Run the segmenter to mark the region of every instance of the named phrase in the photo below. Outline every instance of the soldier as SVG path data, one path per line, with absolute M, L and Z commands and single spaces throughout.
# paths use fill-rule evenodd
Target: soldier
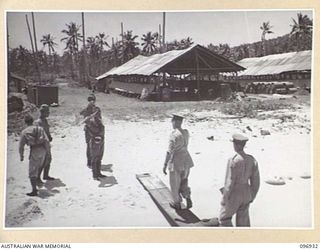
M 90 118 L 87 124 L 87 131 L 89 139 L 89 147 L 91 160 L 90 165 L 92 167 L 93 179 L 98 181 L 100 177 L 101 178 L 106 177 L 105 175 L 101 174 L 101 161 L 103 156 L 104 150 L 104 141 L 105 135 L 104 137 L 105 129 L 103 124 L 102 124 L 100 112 L 99 112 L 94 115 L 94 116 Z
M 170 186 L 173 198 L 173 203 L 169 204 L 176 209 L 181 209 L 181 204 L 182 200 L 181 195 L 186 199 L 188 209 L 192 207 L 191 193 L 190 189 L 188 185 L 188 179 L 190 168 L 194 166 L 192 159 L 188 151 L 189 131 L 181 128 L 183 117 L 175 115 L 173 115 L 172 122 L 173 130 L 171 134 L 170 133 L 169 145 L 164 164 L 163 171 L 166 176 L 167 172 L 167 166 L 169 171 Z
M 87 107 L 80 112 L 80 115 L 84 116 L 85 120 L 84 119 L 85 124 L 84 128 L 85 134 L 85 138 L 87 146 L 86 152 L 87 158 L 87 165 L 90 169 L 91 167 L 91 159 L 89 141 L 90 143 L 90 137 L 88 131 L 88 124 L 91 117 L 95 115 L 95 113 L 99 113 L 99 117 L 101 120 L 101 114 L 100 110 L 96 105 L 95 107 L 96 98 L 94 94 L 90 94 L 88 98 L 87 97 L 88 103 Z
M 52 137 L 50 133 L 50 127 L 47 120 L 47 116 L 48 118 L 50 113 L 49 106 L 46 104 L 42 104 L 40 107 L 40 116 L 38 120 L 36 120 L 35 124 L 43 128 L 50 142 L 52 141 Z M 55 178 L 49 176 L 50 165 L 51 163 L 52 157 L 51 152 L 51 148 L 50 146 L 48 152 L 47 150 L 46 158 L 44 164 L 39 170 L 37 181 L 38 185 L 44 184 L 43 183 L 41 179 L 41 174 L 43 170 L 43 175 L 43 179 L 46 180 L 54 180 Z
M 47 152 L 49 149 L 49 142 L 46 134 L 42 127 L 33 124 L 33 118 L 29 115 L 27 115 L 24 120 L 28 127 L 22 131 L 19 146 L 20 161 L 24 161 L 24 146 L 26 145 L 30 146 L 29 165 L 29 176 L 32 188 L 32 192 L 26 194 L 29 196 L 38 196 L 37 184 L 37 180 L 39 168 L 43 166 L 46 156 Z
M 221 207 L 219 219 L 221 226 L 232 226 L 232 216 L 236 213 L 236 226 L 243 226 L 250 227 L 249 208 L 250 204 L 255 198 L 259 188 L 260 182 L 258 164 L 254 157 L 245 153 L 243 149 L 248 139 L 244 136 L 240 134 L 234 134 L 232 142 L 236 154 L 228 161 L 224 187 L 220 189 L 223 195 L 221 203 Z

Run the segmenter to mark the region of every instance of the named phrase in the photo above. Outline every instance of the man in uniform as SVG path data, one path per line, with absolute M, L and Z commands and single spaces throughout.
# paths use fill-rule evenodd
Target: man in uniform
M 26 145 L 30 146 L 29 165 L 29 176 L 32 188 L 32 192 L 26 194 L 29 196 L 38 196 L 37 184 L 38 170 L 43 166 L 46 156 L 47 152 L 49 149 L 50 145 L 46 134 L 42 127 L 33 125 L 33 119 L 29 114 L 25 118 L 25 123 L 27 124 L 27 128 L 22 131 L 20 140 L 19 144 L 19 148 L 20 160 L 23 161 L 24 159 L 24 146 Z
M 99 180 L 99 178 L 107 177 L 105 175 L 101 174 L 101 162 L 103 155 L 104 151 L 104 147 L 105 129 L 101 119 L 100 111 L 92 117 L 88 120 L 87 125 L 87 132 L 89 140 L 89 147 L 91 160 L 90 165 L 92 167 L 93 179 L 95 180 Z
M 219 190 L 222 192 L 223 197 L 222 197 L 220 214 L 219 218 L 221 226 L 232 226 L 232 216 L 236 213 L 236 226 L 250 227 L 249 208 L 250 204 L 255 198 L 259 188 L 260 182 L 258 164 L 254 157 L 245 153 L 243 150 L 248 138 L 240 134 L 234 134 L 232 137 L 233 146 L 236 154 L 228 161 L 224 187 Z
M 80 112 L 80 116 L 81 115 L 85 118 L 84 122 L 85 124 L 84 128 L 85 134 L 85 138 L 87 146 L 86 152 L 87 158 L 87 165 L 90 169 L 91 167 L 91 162 L 90 147 L 89 142 L 90 144 L 90 136 L 88 130 L 88 124 L 91 118 L 97 114 L 101 120 L 101 113 L 100 108 L 99 108 L 95 105 L 96 99 L 95 95 L 94 94 L 90 94 L 88 98 L 87 97 L 88 103 L 87 107 Z
M 190 168 L 194 166 L 192 159 L 188 151 L 189 134 L 188 130 L 181 128 L 183 117 L 177 115 L 173 115 L 172 122 L 173 130 L 171 134 L 170 133 L 169 145 L 164 164 L 163 171 L 166 176 L 168 167 L 169 172 L 170 186 L 173 198 L 173 203 L 169 204 L 176 209 L 181 209 L 181 204 L 182 200 L 181 195 L 186 199 L 188 209 L 192 207 L 191 193 L 190 189 L 188 185 L 188 179 Z
M 42 104 L 40 107 L 40 116 L 38 120 L 36 120 L 35 124 L 43 128 L 50 142 L 52 141 L 52 137 L 50 133 L 50 127 L 47 120 L 47 116 L 48 118 L 50 113 L 49 106 L 46 104 Z M 42 184 L 41 175 L 43 170 L 43 179 L 46 180 L 54 180 L 54 178 L 49 176 L 49 173 L 51 161 L 52 159 L 50 146 L 49 149 L 46 154 L 46 158 L 43 166 L 39 169 L 38 178 L 37 180 L 38 184 Z

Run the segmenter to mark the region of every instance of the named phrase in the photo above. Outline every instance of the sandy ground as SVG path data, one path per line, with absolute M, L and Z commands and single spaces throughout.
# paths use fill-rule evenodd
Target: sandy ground
M 51 110 L 50 122 L 53 136 L 52 149 L 53 158 L 50 175 L 59 179 L 53 181 L 49 181 L 41 188 L 39 197 L 31 198 L 25 195 L 30 189 L 27 160 L 21 163 L 18 156 L 18 136 L 9 134 L 7 144 L 6 205 L 6 227 L 170 227 L 168 223 L 142 186 L 136 179 L 136 174 L 149 172 L 160 177 L 168 185 L 168 177 L 162 174 L 162 167 L 167 146 L 167 142 L 171 127 L 169 115 L 173 112 L 188 115 L 184 127 L 188 129 L 191 135 L 189 149 L 195 163 L 190 176 L 190 183 L 194 205 L 192 211 L 200 218 L 218 217 L 221 197 L 219 189 L 223 184 L 227 159 L 235 154 L 229 140 L 234 132 L 246 133 L 250 139 L 245 150 L 255 156 L 259 163 L 261 178 L 261 186 L 256 199 L 250 209 L 252 227 L 311 227 L 313 215 L 312 194 L 312 179 L 302 179 L 301 175 L 312 175 L 311 159 L 310 110 L 310 102 L 296 102 L 295 109 L 264 112 L 267 119 L 233 119 L 218 112 L 211 102 L 165 103 L 141 102 L 137 100 L 114 95 L 97 94 L 97 104 L 101 107 L 106 128 L 106 144 L 103 165 L 104 172 L 108 177 L 101 181 L 94 181 L 90 170 L 86 167 L 85 144 L 83 127 L 76 124 L 76 115 L 86 104 L 87 90 L 60 86 L 60 106 Z M 286 181 L 286 185 L 278 186 L 268 184 L 264 181 L 280 176 Z M 293 120 L 280 121 L 281 114 L 294 116 Z M 271 135 L 263 136 L 259 133 L 261 129 L 269 130 Z M 208 136 L 214 136 L 214 140 L 207 140 Z M 26 160 L 29 152 L 25 151 Z M 248 125 L 252 131 L 247 130 Z

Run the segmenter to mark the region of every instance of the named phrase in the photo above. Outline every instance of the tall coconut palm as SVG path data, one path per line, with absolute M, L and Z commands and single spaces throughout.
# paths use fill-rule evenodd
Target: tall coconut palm
M 147 34 L 143 34 L 142 38 L 140 39 L 144 42 L 140 45 L 144 46 L 142 50 L 145 54 L 150 55 L 157 51 L 156 44 L 158 37 L 158 33 L 151 34 L 153 33 L 150 32 L 145 33 Z
M 44 47 L 48 46 L 49 57 L 49 61 L 51 60 L 51 56 L 52 52 L 55 52 L 55 48 L 57 45 L 58 44 L 54 42 L 54 38 L 55 39 L 51 34 L 46 34 L 48 35 L 43 35 L 41 40 L 39 41 L 42 42 L 43 46 Z M 47 63 L 50 67 L 51 62 L 47 62 Z
M 48 48 L 49 56 L 51 56 L 51 52 L 55 52 L 55 48 L 57 45 L 58 44 L 54 42 L 55 37 L 54 39 L 53 35 L 52 37 L 51 34 L 46 34 L 48 35 L 43 35 L 41 40 L 39 41 L 42 42 L 43 46 L 45 47 L 47 46 Z
M 261 38 L 262 52 L 264 57 L 266 54 L 266 43 L 265 45 L 266 35 L 269 34 L 275 33 L 271 30 L 273 27 L 272 25 L 271 27 L 269 20 L 268 22 L 263 22 L 261 27 L 260 25 L 260 27 L 261 31 L 262 30 Z
M 96 38 L 96 42 L 99 48 L 101 54 L 104 48 L 104 46 L 106 46 L 110 48 L 110 47 L 107 41 L 106 41 L 109 36 L 107 35 L 106 37 L 105 33 L 100 33 L 94 38 Z
M 73 22 L 68 23 L 70 24 L 66 24 L 67 27 L 68 28 L 61 31 L 62 33 L 66 34 L 66 37 L 65 37 L 60 40 L 66 42 L 66 46 L 64 50 L 68 50 L 71 56 L 71 62 L 72 74 L 73 76 L 74 62 L 74 57 L 77 56 L 79 46 L 78 45 L 79 41 L 82 41 L 82 37 L 80 33 L 79 32 L 81 26 Z
M 123 40 L 121 46 L 121 55 L 122 61 L 123 63 L 131 59 L 137 55 L 139 54 L 139 48 L 136 46 L 140 44 L 134 40 L 137 38 L 138 38 L 138 36 L 132 34 L 132 31 L 128 31 L 123 34 Z
M 292 29 L 290 33 L 290 36 L 294 36 L 296 40 L 297 46 L 297 48 L 298 52 L 301 48 L 301 44 L 302 40 L 306 35 L 306 37 L 310 37 L 312 34 L 313 23 L 311 19 L 306 15 L 304 15 L 300 12 L 301 13 L 297 13 L 297 22 L 296 20 L 292 18 L 293 24 L 291 25 Z
M 260 27 L 261 31 L 262 29 L 261 39 L 262 41 L 266 40 L 266 35 L 268 34 L 275 33 L 271 30 L 273 27 L 272 25 L 271 27 L 269 20 L 268 22 L 263 22 L 261 27 L 260 25 Z

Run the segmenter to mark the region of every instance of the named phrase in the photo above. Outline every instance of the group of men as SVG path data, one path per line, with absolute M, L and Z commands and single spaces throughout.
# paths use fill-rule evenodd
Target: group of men
M 260 182 L 258 164 L 254 157 L 244 152 L 244 148 L 248 138 L 240 134 L 234 134 L 232 137 L 233 146 L 235 153 L 228 161 L 224 187 L 220 189 L 222 196 L 221 207 L 219 221 L 221 226 L 232 226 L 232 218 L 236 213 L 236 226 L 250 226 L 249 211 L 250 204 L 255 198 L 259 188 Z M 189 138 L 189 134 L 188 129 L 182 129 L 183 117 L 178 115 L 173 115 L 171 122 L 173 129 L 170 135 L 169 144 L 163 168 L 163 172 L 166 176 L 168 171 L 173 202 L 169 204 L 176 210 L 182 209 L 182 198 L 185 198 L 187 210 L 193 206 L 191 198 L 191 190 L 188 184 L 188 179 L 191 168 L 195 165 L 188 150 Z M 50 143 L 52 139 L 47 118 L 49 115 L 49 106 L 44 104 L 40 108 L 40 117 L 33 126 L 33 118 L 29 115 L 25 116 L 25 121 L 27 128 L 22 131 L 19 148 L 21 162 L 24 158 L 24 145 L 30 145 L 29 168 L 29 176 L 32 188 L 32 191 L 26 195 L 33 196 L 38 195 L 37 185 L 42 185 L 41 175 L 43 170 L 43 180 L 54 180 L 54 178 L 49 176 L 51 157 Z M 87 166 L 92 169 L 93 180 L 98 180 L 105 177 L 101 172 L 101 162 L 104 151 L 105 128 L 102 122 L 101 112 L 100 108 L 95 105 L 96 98 L 93 94 L 88 97 L 88 106 L 80 112 L 83 117 L 86 144 Z
M 50 113 L 49 106 L 43 103 L 40 107 L 40 115 L 39 119 L 35 121 L 31 115 L 26 115 L 24 119 L 27 126 L 21 133 L 19 148 L 20 160 L 24 161 L 24 148 L 26 144 L 30 147 L 29 162 L 29 177 L 32 189 L 32 191 L 26 194 L 29 196 L 38 196 L 38 186 L 42 186 L 44 184 L 41 177 L 43 171 L 43 180 L 50 181 L 56 179 L 48 175 L 52 158 L 51 153 L 51 145 L 52 137 L 50 131 L 50 127 L 47 119 Z M 87 166 L 92 169 L 93 179 L 96 180 L 106 177 L 105 175 L 101 174 L 101 162 L 104 151 L 104 139 L 105 129 L 102 120 L 100 108 L 95 105 L 96 98 L 92 93 L 88 98 L 88 104 L 86 108 L 79 113 L 84 117 L 83 123 L 85 124 L 84 128 L 85 132 L 85 138 L 87 145 Z
M 240 134 L 234 134 L 232 137 L 233 146 L 235 153 L 228 161 L 224 187 L 220 189 L 222 194 L 221 207 L 219 218 L 220 226 L 232 226 L 232 218 L 236 213 L 236 226 L 250 226 L 249 209 L 250 204 L 255 198 L 259 188 L 260 180 L 258 164 L 254 157 L 244 152 L 244 148 L 248 138 Z M 188 183 L 188 177 L 191 169 L 194 165 L 193 161 L 188 151 L 189 134 L 188 130 L 182 128 L 183 117 L 174 114 L 171 121 L 173 129 L 170 135 L 169 146 L 166 155 L 163 169 L 164 175 L 169 169 L 169 175 L 170 185 L 173 201 L 170 206 L 177 210 L 182 209 L 182 197 L 186 199 L 186 204 L 187 208 L 192 208 L 191 192 Z

